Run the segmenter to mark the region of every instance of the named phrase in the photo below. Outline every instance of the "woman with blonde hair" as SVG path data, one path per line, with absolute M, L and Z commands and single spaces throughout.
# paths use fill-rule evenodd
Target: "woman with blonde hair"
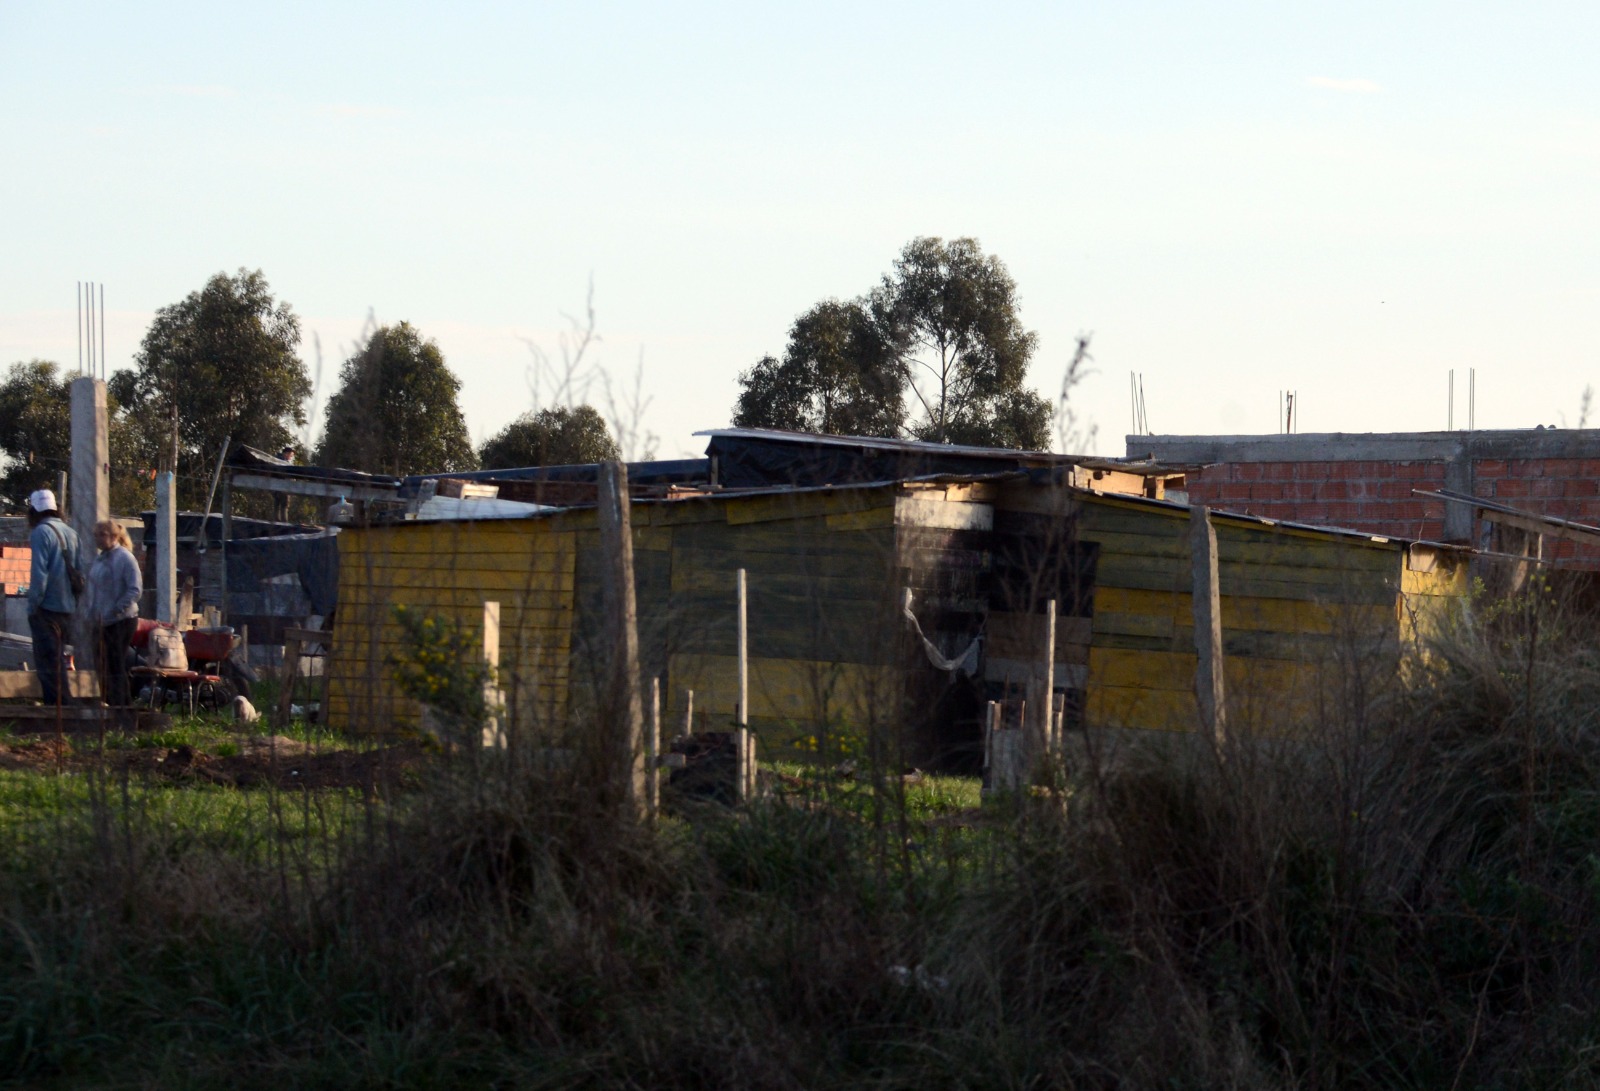
M 116 521 L 104 520 L 94 526 L 94 540 L 101 552 L 91 565 L 88 575 L 88 615 L 99 627 L 97 656 L 104 700 L 108 706 L 123 707 L 130 703 L 128 653 L 137 625 L 142 582 L 139 566 L 131 551 L 131 542 L 125 529 Z

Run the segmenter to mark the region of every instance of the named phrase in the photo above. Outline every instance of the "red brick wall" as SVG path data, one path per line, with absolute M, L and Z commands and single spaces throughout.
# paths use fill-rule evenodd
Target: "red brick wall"
M 1349 462 L 1263 462 L 1214 465 L 1187 476 L 1190 502 L 1279 520 L 1356 529 L 1384 536 L 1438 540 L 1443 535 L 1444 502 L 1415 496 L 1412 489 L 1441 489 L 1445 483 L 1444 462 L 1353 461 Z
M 1546 459 L 1479 459 L 1474 464 L 1474 494 L 1519 509 L 1593 525 L 1600 525 L 1600 459 L 1550 458 Z M 1600 552 L 1571 542 L 1546 539 L 1546 555 L 1561 559 L 1582 559 L 1589 563 L 1600 562 Z
M 1190 502 L 1286 521 L 1342 527 L 1398 538 L 1443 539 L 1444 502 L 1412 495 L 1412 489 L 1438 490 L 1445 487 L 1445 463 L 1441 461 L 1243 462 L 1214 465 L 1188 475 Z M 1600 526 L 1600 459 L 1551 458 L 1547 459 L 1477 459 L 1473 465 L 1475 495 L 1531 512 Z M 1600 554 L 1565 541 L 1546 540 L 1546 556 L 1600 562 Z
M 9 594 L 18 593 L 29 584 L 30 577 L 31 549 L 25 546 L 0 546 L 0 593 Z

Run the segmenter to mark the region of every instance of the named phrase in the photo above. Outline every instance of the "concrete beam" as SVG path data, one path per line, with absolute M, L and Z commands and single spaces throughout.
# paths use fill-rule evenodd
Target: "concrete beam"
M 1319 461 L 1426 461 L 1451 462 L 1458 459 L 1571 458 L 1600 458 L 1600 429 L 1563 429 L 1549 428 L 1401 433 L 1311 433 L 1252 435 L 1129 435 L 1124 438 L 1127 458 L 1151 459 L 1164 464 L 1191 465 L 1226 463 Z

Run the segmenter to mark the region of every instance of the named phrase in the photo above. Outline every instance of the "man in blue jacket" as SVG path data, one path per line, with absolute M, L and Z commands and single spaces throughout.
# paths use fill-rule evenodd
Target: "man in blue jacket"
M 30 527 L 31 570 L 27 601 L 34 656 L 45 704 L 54 705 L 70 696 L 66 689 L 64 646 L 77 603 L 68 566 L 80 573 L 83 569 L 78 536 L 61 518 L 53 490 L 40 489 L 29 495 L 28 516 Z

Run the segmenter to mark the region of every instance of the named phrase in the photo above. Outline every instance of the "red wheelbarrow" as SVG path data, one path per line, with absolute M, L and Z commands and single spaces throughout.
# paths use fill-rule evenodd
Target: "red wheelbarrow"
M 135 703 L 156 710 L 174 704 L 184 706 L 192 715 L 200 709 L 217 710 L 230 705 L 236 695 L 232 685 L 220 675 L 221 665 L 238 645 L 239 639 L 230 627 L 185 630 L 182 635 L 188 668 L 178 668 L 140 665 L 129 671 L 140 687 Z M 131 643 L 142 655 L 148 647 L 151 633 L 158 628 L 173 629 L 173 625 L 140 618 Z

